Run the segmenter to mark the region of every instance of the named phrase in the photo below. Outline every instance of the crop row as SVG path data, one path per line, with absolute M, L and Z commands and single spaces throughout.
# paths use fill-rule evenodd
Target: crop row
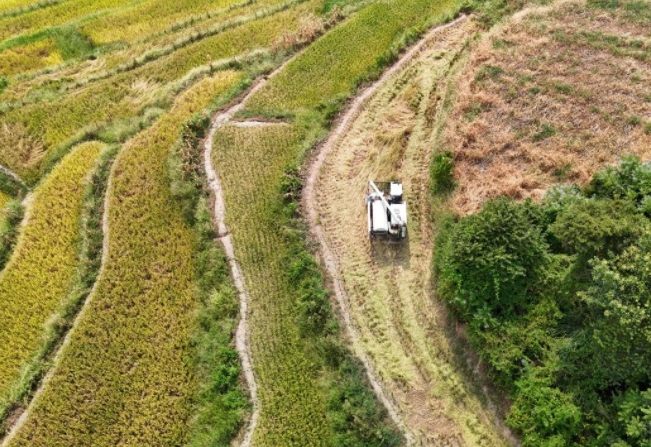
M 0 295 L 4 301 L 0 313 L 0 344 L 3 348 L 0 352 L 0 404 L 9 398 L 11 387 L 20 377 L 21 369 L 29 359 L 35 355 L 41 340 L 45 323 L 50 319 L 66 296 L 77 272 L 82 205 L 90 170 L 94 165 L 103 145 L 98 143 L 85 143 L 72 151 L 35 191 L 28 207 L 26 220 L 13 254 L 0 277 Z
M 95 44 L 101 45 L 116 42 L 131 42 L 145 38 L 180 21 L 189 16 L 210 9 L 217 10 L 226 9 L 242 0 L 179 0 L 172 2 L 165 0 L 153 0 L 97 19 L 81 27 L 82 32 L 90 37 Z
M 16 146 L 2 142 L 16 140 L 35 141 L 34 146 L 42 146 L 45 153 L 71 139 L 83 129 L 93 124 L 98 125 L 138 115 L 148 107 L 161 104 L 161 99 L 165 99 L 169 84 L 181 78 L 194 68 L 205 65 L 209 59 L 216 60 L 228 58 L 260 48 L 268 47 L 272 41 L 287 31 L 297 28 L 302 17 L 322 1 L 314 0 L 289 10 L 252 22 L 200 41 L 170 55 L 133 70 L 93 84 L 53 103 L 37 103 L 8 113 L 3 117 L 10 134 L 3 136 L 0 128 L 0 153 L 4 159 L 0 160 L 32 182 L 38 178 L 41 159 L 24 157 L 10 157 L 2 152 L 10 153 L 18 149 L 25 150 L 25 146 Z M 29 162 L 15 161 L 19 158 Z
M 194 322 L 193 312 L 197 307 L 192 259 L 196 247 L 195 238 L 168 186 L 167 155 L 179 136 L 181 123 L 205 107 L 216 97 L 228 92 L 243 76 L 238 72 L 226 71 L 201 81 L 177 99 L 171 111 L 151 127 L 137 135 L 124 145 L 113 167 L 108 193 L 108 255 L 95 289 L 71 334 L 69 344 L 64 348 L 51 380 L 42 393 L 33 403 L 30 416 L 11 444 L 15 446 L 52 445 L 80 446 L 137 445 L 178 445 L 184 442 L 196 379 L 188 362 L 193 350 L 190 343 Z
M 447 0 L 436 2 L 429 0 L 410 0 L 406 1 L 380 2 L 372 4 L 310 46 L 303 56 L 295 60 L 281 73 L 273 79 L 251 99 L 244 113 L 255 115 L 274 115 L 291 113 L 334 103 L 351 94 L 359 82 L 373 75 L 394 56 L 396 51 L 434 18 L 441 20 L 441 15 L 448 15 L 457 0 Z
M 22 35 L 31 34 L 35 33 L 43 29 L 60 25 L 97 15 L 126 6 L 127 6 L 135 0 L 69 0 L 48 8 L 33 10 L 33 12 L 4 19 L 0 19 L 0 41 Z
M 223 185 L 227 210 L 227 221 L 233 237 L 237 257 L 242 266 L 251 300 L 250 339 L 262 410 L 254 440 L 257 446 L 314 446 L 327 445 L 330 428 L 326 417 L 325 396 L 318 383 L 318 355 L 302 342 L 300 332 L 295 320 L 297 299 L 294 288 L 284 273 L 288 267 L 283 259 L 284 249 L 282 230 L 278 224 L 281 216 L 275 215 L 273 206 L 276 202 L 284 168 L 295 160 L 303 135 L 295 126 L 280 126 L 251 128 L 225 127 L 216 133 L 214 143 L 214 164 Z
M 234 4 L 226 10 L 211 11 L 199 16 L 191 16 L 167 28 L 160 29 L 145 40 L 122 47 L 114 48 L 106 52 L 102 51 L 96 55 L 99 60 L 78 60 L 29 73 L 23 73 L 9 82 L 9 86 L 0 95 L 1 107 L 4 112 L 45 100 L 52 101 L 70 92 L 86 86 L 91 83 L 106 79 L 121 73 L 133 70 L 155 60 L 169 55 L 196 42 L 252 21 L 280 12 L 307 0 L 257 0 L 253 2 L 248 1 Z M 50 80 L 54 77 L 64 80 L 62 84 L 57 83 L 53 86 Z M 0 52 L 0 59 L 4 56 Z

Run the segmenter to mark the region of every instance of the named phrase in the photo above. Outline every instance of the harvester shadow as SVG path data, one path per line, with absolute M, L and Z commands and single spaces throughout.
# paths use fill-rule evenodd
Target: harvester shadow
M 376 239 L 370 241 L 372 261 L 379 267 L 401 267 L 406 270 L 410 269 L 411 252 L 409 239 L 408 235 L 404 240 L 398 241 Z

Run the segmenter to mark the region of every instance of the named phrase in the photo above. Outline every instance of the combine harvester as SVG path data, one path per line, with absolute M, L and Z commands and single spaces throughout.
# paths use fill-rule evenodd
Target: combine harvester
M 401 183 L 393 182 L 379 182 L 369 181 L 366 198 L 369 238 L 372 240 L 379 236 L 387 238 L 391 240 L 400 241 L 405 239 L 407 235 L 407 206 L 403 199 L 403 187 Z

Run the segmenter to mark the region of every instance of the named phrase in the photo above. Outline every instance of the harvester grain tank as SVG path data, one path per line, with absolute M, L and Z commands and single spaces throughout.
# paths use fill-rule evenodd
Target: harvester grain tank
M 403 198 L 403 184 L 396 182 L 379 182 L 369 181 L 366 197 L 368 228 L 369 237 L 372 239 L 379 236 L 395 240 L 402 240 L 406 238 L 407 234 L 407 205 Z

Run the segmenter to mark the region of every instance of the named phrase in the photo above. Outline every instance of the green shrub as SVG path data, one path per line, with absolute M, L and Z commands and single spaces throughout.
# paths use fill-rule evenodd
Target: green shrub
M 534 287 L 547 258 L 547 245 L 541 232 L 532 221 L 530 216 L 538 212 L 533 204 L 517 205 L 505 197 L 488 202 L 479 213 L 465 217 L 457 224 L 446 230 L 451 232 L 446 239 L 437 263 L 440 270 L 439 284 L 447 301 L 461 314 L 464 320 L 487 327 L 495 324 L 494 317 L 500 314 L 509 315 L 528 304 L 527 295 Z
M 451 191 L 455 185 L 453 173 L 454 169 L 454 157 L 452 153 L 448 151 L 435 154 L 430 170 L 431 179 L 433 192 L 437 194 L 445 193 Z

